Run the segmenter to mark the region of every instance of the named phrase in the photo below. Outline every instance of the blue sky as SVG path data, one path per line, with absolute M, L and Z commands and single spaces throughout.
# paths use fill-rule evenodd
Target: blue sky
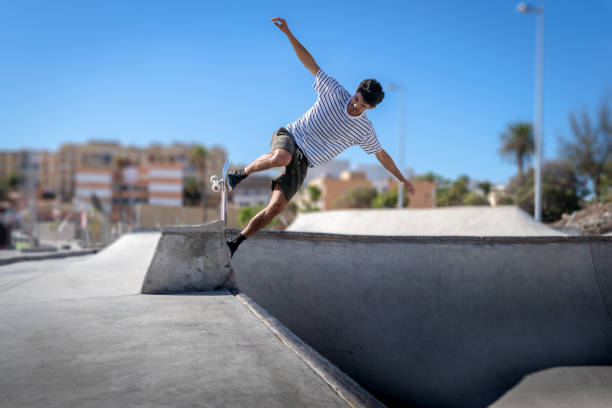
M 56 150 L 63 142 L 84 142 L 91 139 L 117 140 L 126 145 L 144 146 L 152 142 L 195 142 L 226 147 L 235 162 L 247 162 L 266 151 L 273 130 L 295 120 L 314 103 L 313 78 L 296 58 L 287 39 L 268 19 L 282 15 L 298 39 L 310 50 L 319 65 L 351 91 L 366 77 L 375 77 L 383 84 L 402 83 L 406 90 L 406 136 L 405 163 L 419 173 L 431 171 L 453 178 L 465 173 L 473 178 L 505 183 L 516 171 L 515 166 L 499 157 L 500 135 L 510 121 L 533 119 L 535 16 L 516 13 L 516 1 L 498 0 L 460 1 L 404 1 L 350 2 L 228 1 L 211 3 L 203 1 L 0 0 L 0 149 L 38 148 Z M 606 95 L 612 95 L 612 2 L 607 0 L 546 2 L 544 89 L 544 158 L 557 156 L 557 137 L 569 134 L 567 112 L 586 110 L 592 114 Z M 397 158 L 400 94 L 388 91 L 384 102 L 368 114 L 386 151 Z M 376 163 L 376 159 L 354 146 L 339 157 L 355 163 Z

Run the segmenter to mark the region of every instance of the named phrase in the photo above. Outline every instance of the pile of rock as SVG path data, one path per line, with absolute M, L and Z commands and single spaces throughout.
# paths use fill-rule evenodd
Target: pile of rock
M 597 203 L 583 210 L 575 212 L 572 214 L 564 214 L 561 220 L 549 225 L 553 227 L 571 227 L 575 228 L 583 235 L 602 235 L 612 232 L 612 203 Z

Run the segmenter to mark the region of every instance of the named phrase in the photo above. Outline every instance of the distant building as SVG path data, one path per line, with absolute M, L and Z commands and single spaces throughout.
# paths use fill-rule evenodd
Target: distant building
M 411 181 L 411 182 L 415 189 L 415 194 L 413 197 L 409 197 L 409 201 L 408 208 L 432 208 L 436 207 L 436 183 L 428 181 Z M 387 181 L 387 191 L 391 191 L 396 190 L 398 185 L 397 180 L 389 178 Z
M 88 208 L 93 207 L 92 197 L 96 196 L 102 205 L 102 209 L 110 215 L 112 221 L 134 221 L 135 217 L 134 211 L 136 204 L 145 203 L 161 206 L 171 206 L 180 207 L 183 203 L 183 166 L 179 164 L 159 164 L 147 166 L 128 166 L 118 169 L 90 168 L 79 168 L 75 175 L 76 184 L 74 201 L 75 205 L 84 205 Z
M 388 170 L 384 168 L 381 164 L 359 164 L 355 167 L 355 171 L 362 172 L 366 174 L 366 178 L 370 180 L 375 188 L 379 192 L 387 191 L 388 187 L 388 181 L 390 174 Z M 414 171 L 410 168 L 406 168 L 403 172 L 406 178 L 410 179 L 414 178 Z
M 75 177 L 75 194 L 74 201 L 77 205 L 81 204 L 88 207 L 92 205 L 91 200 L 93 196 L 97 197 L 102 205 L 103 210 L 107 212 L 111 209 L 113 197 L 113 190 L 114 176 L 111 170 L 95 168 L 84 168 L 77 169 Z
M 252 175 L 251 176 L 243 180 L 236 189 L 229 194 L 234 204 L 240 207 L 262 205 L 266 205 L 270 199 L 272 194 L 271 185 L 272 177 Z
M 318 166 L 308 169 L 307 176 L 304 183 L 305 185 L 309 184 L 312 180 L 323 177 L 339 178 L 342 172 L 349 171 L 350 167 L 350 162 L 346 160 L 342 160 L 334 159 Z
M 57 160 L 58 164 L 57 170 L 60 182 L 59 193 L 65 200 L 75 195 L 77 184 L 75 176 L 78 170 L 88 169 L 89 170 L 98 169 L 112 174 L 116 158 L 121 148 L 118 142 L 91 141 L 86 144 L 65 144 L 60 147 Z
M 112 209 L 111 219 L 114 221 L 124 221 L 131 222 L 135 220 L 135 206 L 141 203 L 147 203 L 149 199 L 148 186 L 148 169 L 143 166 L 128 165 L 114 170 Z
M 5 179 L 14 174 L 20 174 L 25 166 L 26 161 L 28 152 L 25 150 L 20 151 L 4 151 L 0 152 L 0 179 Z
M 190 161 L 189 153 L 196 144 L 187 144 L 175 143 L 166 146 L 158 144 L 154 144 L 143 148 L 130 146 L 126 147 L 115 141 L 105 141 L 96 140 L 81 144 L 69 143 L 63 144 L 57 152 L 24 150 L 18 151 L 0 151 L 0 179 L 4 179 L 12 174 L 23 176 L 27 162 L 35 156 L 37 171 L 37 186 L 44 195 L 60 197 L 66 201 L 70 201 L 75 196 L 77 185 L 76 175 L 78 170 L 89 169 L 96 169 L 114 173 L 126 165 L 140 166 L 177 165 L 183 166 L 183 178 L 194 177 L 199 181 L 204 178 L 200 184 L 205 184 L 212 174 L 220 174 L 227 154 L 224 149 L 220 147 L 207 148 L 207 156 L 205 160 L 204 173 L 200 174 L 194 163 Z M 205 199 L 211 199 L 209 194 Z
M 326 176 L 320 177 L 313 180 L 308 184 L 310 185 L 317 186 L 321 191 L 321 196 L 317 205 L 322 210 L 337 208 L 338 202 L 347 192 L 354 188 L 361 187 L 373 187 L 372 183 L 366 177 L 365 173 L 359 172 L 343 171 L 338 178 Z
M 146 169 L 146 183 L 148 190 L 148 202 L 153 205 L 172 206 L 182 206 L 183 200 L 183 164 L 150 164 Z

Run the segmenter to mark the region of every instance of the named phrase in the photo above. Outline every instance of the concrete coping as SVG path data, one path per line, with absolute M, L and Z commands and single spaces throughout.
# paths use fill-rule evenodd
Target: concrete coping
M 390 241 L 419 243 L 446 242 L 450 243 L 457 242 L 492 243 L 558 243 L 562 242 L 575 243 L 612 242 L 612 236 L 501 236 L 497 237 L 493 236 L 395 236 L 361 235 L 338 234 L 322 233 L 279 231 L 259 231 L 253 237 L 268 239 L 278 239 L 327 240 L 381 242 L 386 242 Z M 236 236 L 241 230 L 233 229 L 226 230 L 228 236 Z
M 352 408 L 383 408 L 386 407 L 350 377 L 304 342 L 285 326 L 249 297 L 245 294 L 238 291 L 232 291 L 236 298 L 241 302 L 287 347 L 292 351 L 319 376 L 324 381 Z
M 214 221 L 209 223 L 193 225 L 172 225 L 163 227 L 161 231 L 162 235 L 173 235 L 189 233 L 218 232 L 223 232 L 225 229 L 223 224 L 219 221 Z

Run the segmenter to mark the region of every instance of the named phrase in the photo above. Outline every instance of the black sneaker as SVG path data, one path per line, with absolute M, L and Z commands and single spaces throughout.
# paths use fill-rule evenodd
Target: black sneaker
M 226 243 L 230 251 L 231 256 L 232 258 L 235 251 L 236 251 L 239 245 L 235 242 L 230 240 L 231 241 L 226 241 Z
M 244 173 L 244 169 L 238 169 L 240 170 L 235 170 L 227 174 L 228 186 L 229 191 L 231 191 L 243 180 L 248 176 Z

